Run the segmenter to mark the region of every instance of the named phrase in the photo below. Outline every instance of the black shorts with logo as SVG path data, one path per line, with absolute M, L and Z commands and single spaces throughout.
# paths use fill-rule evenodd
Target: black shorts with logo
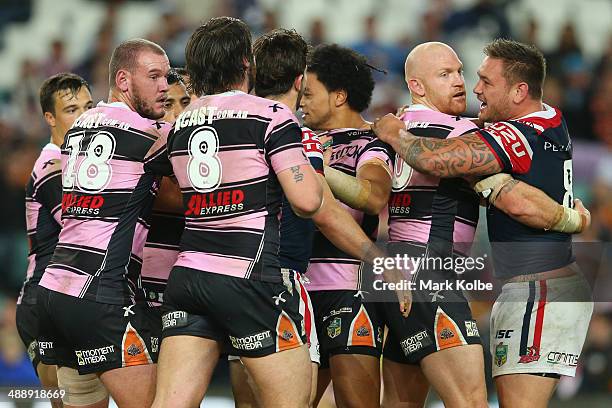
M 329 356 L 337 354 L 351 354 L 370 355 L 379 358 L 382 350 L 383 326 L 380 321 L 380 304 L 364 302 L 361 292 L 356 290 L 322 290 L 324 291 L 309 291 L 315 317 L 315 323 L 320 346 L 321 362 L 320 368 L 329 368 Z
M 124 306 L 101 303 L 71 296 L 39 287 L 38 301 L 39 325 L 38 345 L 41 361 L 46 364 L 72 367 L 78 370 L 80 374 L 103 372 L 111 369 L 155 363 L 157 360 L 161 322 L 159 313 L 145 303 Z
M 411 364 L 417 364 L 426 356 L 443 349 L 472 344 L 482 344 L 476 323 L 472 316 L 469 304 L 462 291 L 453 286 L 452 290 L 417 289 L 412 292 L 413 300 L 412 307 L 409 315 L 406 319 L 400 314 L 398 302 L 389 302 L 381 304 L 384 310 L 384 321 L 389 330 L 385 344 L 383 354 L 384 358 L 400 363 Z M 387 248 L 390 257 L 399 254 L 417 258 L 423 254 L 424 248 L 405 243 L 390 243 Z M 452 271 L 419 270 L 417 280 L 440 283 L 457 279 L 456 275 Z
M 307 343 L 304 319 L 300 313 L 301 288 L 292 271 L 283 269 L 283 283 L 273 283 L 246 279 L 202 271 L 190 268 L 175 266 L 171 272 L 165 292 L 162 320 L 163 325 L 162 338 L 179 335 L 186 335 L 206 338 L 222 342 L 229 354 L 248 357 L 259 357 L 294 348 Z
M 40 361 L 40 356 L 37 344 L 38 330 L 38 315 L 37 304 L 22 303 L 21 303 L 16 306 L 16 324 L 19 335 L 26 348 L 28 355 L 37 374 L 37 367 Z

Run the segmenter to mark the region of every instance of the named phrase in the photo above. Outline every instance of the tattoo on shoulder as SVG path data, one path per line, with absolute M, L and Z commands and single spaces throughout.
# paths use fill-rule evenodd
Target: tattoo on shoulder
M 297 183 L 303 181 L 304 177 L 303 173 L 300 172 L 300 170 L 299 166 L 294 166 L 290 168 L 290 169 L 293 175 L 293 181 Z
M 496 173 L 502 170 L 494 154 L 482 139 L 474 133 L 450 139 L 442 139 L 418 137 L 404 132 L 400 138 L 400 156 L 412 167 L 420 172 L 439 177 L 457 177 L 475 175 L 488 175 Z

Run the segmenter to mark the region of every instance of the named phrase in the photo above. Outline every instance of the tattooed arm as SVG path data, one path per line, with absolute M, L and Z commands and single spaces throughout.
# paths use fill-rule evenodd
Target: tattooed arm
M 415 136 L 404 130 L 404 123 L 390 114 L 376 122 L 372 128 L 380 139 L 390 144 L 397 153 L 413 168 L 422 173 L 444 178 L 491 175 L 500 172 L 502 168 L 491 149 L 477 134 L 473 133 L 450 139 L 440 139 Z
M 310 218 L 322 207 L 322 188 L 318 176 L 313 168 L 310 164 L 302 164 L 304 165 L 295 166 L 288 168 L 277 173 L 277 177 L 285 195 L 295 213 L 302 218 Z

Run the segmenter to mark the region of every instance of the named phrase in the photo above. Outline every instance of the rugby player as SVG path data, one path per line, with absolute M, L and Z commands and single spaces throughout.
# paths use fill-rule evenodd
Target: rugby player
M 156 333 L 159 318 L 134 304 L 145 297 L 139 282 L 143 248 L 147 230 L 144 220 L 150 211 L 153 197 L 151 193 L 159 175 L 170 175 L 172 170 L 167 164 L 165 149 L 168 125 L 158 121 L 165 115 L 164 104 L 168 87 L 166 76 L 169 69 L 168 59 L 163 49 L 156 44 L 142 39 L 124 41 L 112 53 L 109 68 L 109 103 L 102 102 L 79 117 L 68 132 L 62 148 L 62 215 L 63 225 L 55 251 L 39 284 L 38 305 L 40 316 L 40 342 L 54 346 L 41 359 L 53 355 L 58 364 L 58 379 L 61 385 L 65 367 L 77 368 L 80 374 L 96 373 L 117 404 L 122 407 L 146 407 L 151 405 L 155 391 Z
M 339 205 L 325 181 L 323 173 L 323 157 L 320 143 L 316 135 L 310 129 L 302 128 L 302 142 L 305 153 L 318 174 L 323 187 L 324 203 L 320 211 L 310 220 L 297 217 L 284 197 L 282 206 L 280 258 L 281 266 L 301 276 L 306 272 L 312 249 L 312 243 L 316 227 L 335 245 L 353 256 L 371 264 L 373 257 L 385 256 L 370 240 L 346 209 Z M 293 30 L 278 29 L 266 34 L 256 40 L 253 45 L 256 70 L 254 91 L 256 95 L 282 103 L 295 111 L 298 107 L 305 83 L 304 76 L 308 50 L 308 46 L 302 37 Z M 230 368 L 233 391 L 237 407 L 256 406 L 256 391 L 252 390 L 246 372 L 238 360 L 230 359 Z M 307 330 L 311 332 L 309 346 L 312 365 L 312 386 L 309 403 L 313 404 L 316 393 L 317 375 L 319 360 L 319 348 L 310 298 L 307 292 L 302 285 L 304 300 L 304 314 Z
M 169 72 L 167 78 L 169 87 L 164 108 L 166 112 L 163 120 L 173 124 L 176 118 L 187 106 L 192 101 L 187 90 L 187 86 L 184 81 L 178 70 L 173 68 Z
M 481 102 L 479 121 L 492 123 L 481 130 L 451 139 L 421 138 L 405 131 L 381 131 L 379 137 L 389 142 L 409 165 L 420 172 L 442 178 L 484 176 L 502 172 L 510 174 L 485 179 L 477 190 L 488 193 L 490 205 L 487 214 L 489 237 L 492 244 L 496 277 L 504 281 L 502 292 L 493 307 L 491 319 L 491 352 L 494 359 L 493 372 L 501 406 L 508 407 L 521 406 L 546 407 L 561 375 L 573 376 L 585 338 L 593 306 L 588 287 L 574 260 L 571 245 L 571 233 L 582 231 L 589 223 L 588 212 L 572 196 L 572 147 L 566 124 L 559 110 L 542 103 L 542 86 L 545 74 L 545 58 L 535 47 L 508 40 L 497 39 L 485 47 L 485 57 L 478 71 L 479 79 L 474 91 Z M 540 189 L 555 201 L 544 199 L 534 211 L 523 193 L 532 186 Z M 522 224 L 513 218 L 520 216 L 529 223 Z M 578 210 L 570 208 L 575 203 Z
M 26 221 L 30 248 L 26 278 L 17 302 L 16 321 L 18 332 L 27 350 L 35 371 L 44 387 L 58 388 L 56 366 L 42 363 L 37 340 L 38 326 L 38 317 L 36 304 L 38 284 L 55 248 L 61 228 L 61 206 L 62 198 L 61 175 L 61 146 L 67 131 L 72 125 L 75 119 L 93 106 L 89 84 L 80 76 L 70 73 L 61 73 L 46 79 L 41 86 L 39 94 L 42 112 L 51 132 L 50 142 L 45 146 L 35 164 L 26 189 Z M 92 402 L 106 406 L 108 402 L 108 394 L 95 375 L 92 374 L 79 378 L 83 383 L 94 382 L 99 394 Z M 52 401 L 52 406 L 62 406 L 61 401 Z M 81 403 L 87 401 L 75 401 Z
M 353 51 L 336 45 L 320 45 L 311 53 L 306 73 L 306 85 L 301 104 L 306 126 L 333 138 L 333 152 L 329 165 L 325 167 L 325 177 L 333 193 L 369 237 L 376 238 L 379 213 L 387 203 L 391 188 L 391 148 L 377 139 L 360 113 L 368 107 L 374 86 L 371 70 L 364 58 Z M 316 231 L 308 273 L 310 282 L 308 286 L 314 309 L 321 354 L 316 406 L 331 378 L 336 402 L 341 406 L 380 406 L 380 368 L 379 359 L 382 347 L 383 326 L 379 318 L 377 304 L 364 302 L 361 291 L 361 260 L 333 244 L 321 231 Z
M 193 32 L 186 46 L 186 64 L 194 93 L 203 96 L 189 106 L 177 119 L 168 142 L 169 156 L 183 196 L 186 225 L 182 236 L 179 255 L 171 274 L 165 291 L 162 340 L 155 407 L 190 407 L 200 405 L 224 344 L 231 354 L 240 356 L 258 389 L 262 404 L 267 407 L 307 407 L 310 388 L 310 368 L 304 319 L 300 313 L 301 293 L 299 280 L 281 268 L 279 260 L 279 212 L 283 192 L 296 215 L 311 218 L 322 206 L 322 189 L 315 172 L 303 153 L 300 129 L 290 107 L 248 94 L 253 61 L 250 31 L 242 21 L 227 17 L 212 18 Z

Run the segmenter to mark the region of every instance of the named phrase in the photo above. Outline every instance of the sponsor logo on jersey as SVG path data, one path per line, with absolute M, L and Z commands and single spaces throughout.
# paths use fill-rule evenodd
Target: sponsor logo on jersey
M 159 349 L 159 338 L 157 337 L 152 337 L 150 338 L 151 344 L 151 352 L 153 353 L 157 353 Z
M 33 340 L 29 345 L 27 349 L 27 353 L 29 357 L 30 361 L 34 361 L 34 360 L 36 356 L 36 351 L 38 347 L 38 344 L 36 340 Z
M 223 119 L 246 119 L 248 115 L 248 111 L 228 109 L 219 110 L 218 107 L 210 106 L 203 106 L 196 109 L 183 111 L 176 120 L 174 126 L 175 132 L 183 128 L 190 126 L 198 126 L 206 124 L 212 124 L 212 120 Z
M 566 365 L 572 367 L 576 367 L 579 359 L 579 355 L 561 352 L 556 351 L 552 351 L 547 354 L 547 362 L 554 364 L 561 364 Z
M 53 342 L 38 342 L 38 347 L 40 355 L 45 355 L 45 350 L 52 350 L 54 347 Z
M 501 330 L 497 330 L 495 337 L 497 339 L 507 339 L 511 338 L 512 334 L 514 331 L 515 330 L 505 329 L 499 329 Z
M 103 347 L 94 349 L 82 350 L 75 350 L 75 354 L 77 358 L 77 362 L 79 366 L 82 366 L 90 364 L 95 364 L 108 361 L 107 360 L 111 357 L 107 355 L 116 352 L 113 345 Z
M 410 210 L 410 206 L 412 199 L 410 193 L 392 193 L 388 203 L 389 207 L 389 211 L 391 215 L 409 214 Z
M 215 215 L 238 211 L 242 211 L 244 207 L 243 201 L 245 196 L 243 191 L 239 189 L 234 190 L 220 191 L 219 192 L 200 194 L 193 194 L 190 199 L 187 205 L 186 216 Z
M 98 215 L 100 211 L 100 207 L 104 204 L 104 198 L 100 195 L 82 195 L 66 193 L 62 198 L 62 212 L 75 215 Z
M 425 347 L 432 345 L 433 343 L 427 331 L 424 330 L 402 340 L 400 344 L 405 355 L 408 356 L 413 353 Z
M 335 317 L 329 324 L 327 327 L 327 331 L 328 337 L 333 339 L 339 335 L 340 336 L 342 323 L 341 318 L 337 317 Z
M 467 320 L 469 321 L 465 321 L 465 323 L 466 333 L 468 337 L 479 337 L 479 331 L 477 326 L 476 321 L 472 320 Z
M 323 321 L 325 321 L 331 317 L 344 313 L 352 313 L 352 307 L 342 307 L 341 309 L 333 310 L 329 313 L 329 315 L 323 317 Z
M 162 316 L 162 330 L 175 327 L 182 327 L 187 325 L 188 316 L 187 312 L 181 311 L 176 311 L 172 312 L 168 312 Z
M 494 360 L 496 366 L 500 367 L 506 363 L 507 362 L 508 346 L 509 345 L 505 345 L 502 341 L 500 343 L 496 345 L 495 352 Z
M 229 338 L 233 348 L 240 350 L 256 350 L 269 347 L 274 345 L 274 341 L 271 334 L 270 329 L 265 331 L 242 337 L 235 337 L 230 335 Z

